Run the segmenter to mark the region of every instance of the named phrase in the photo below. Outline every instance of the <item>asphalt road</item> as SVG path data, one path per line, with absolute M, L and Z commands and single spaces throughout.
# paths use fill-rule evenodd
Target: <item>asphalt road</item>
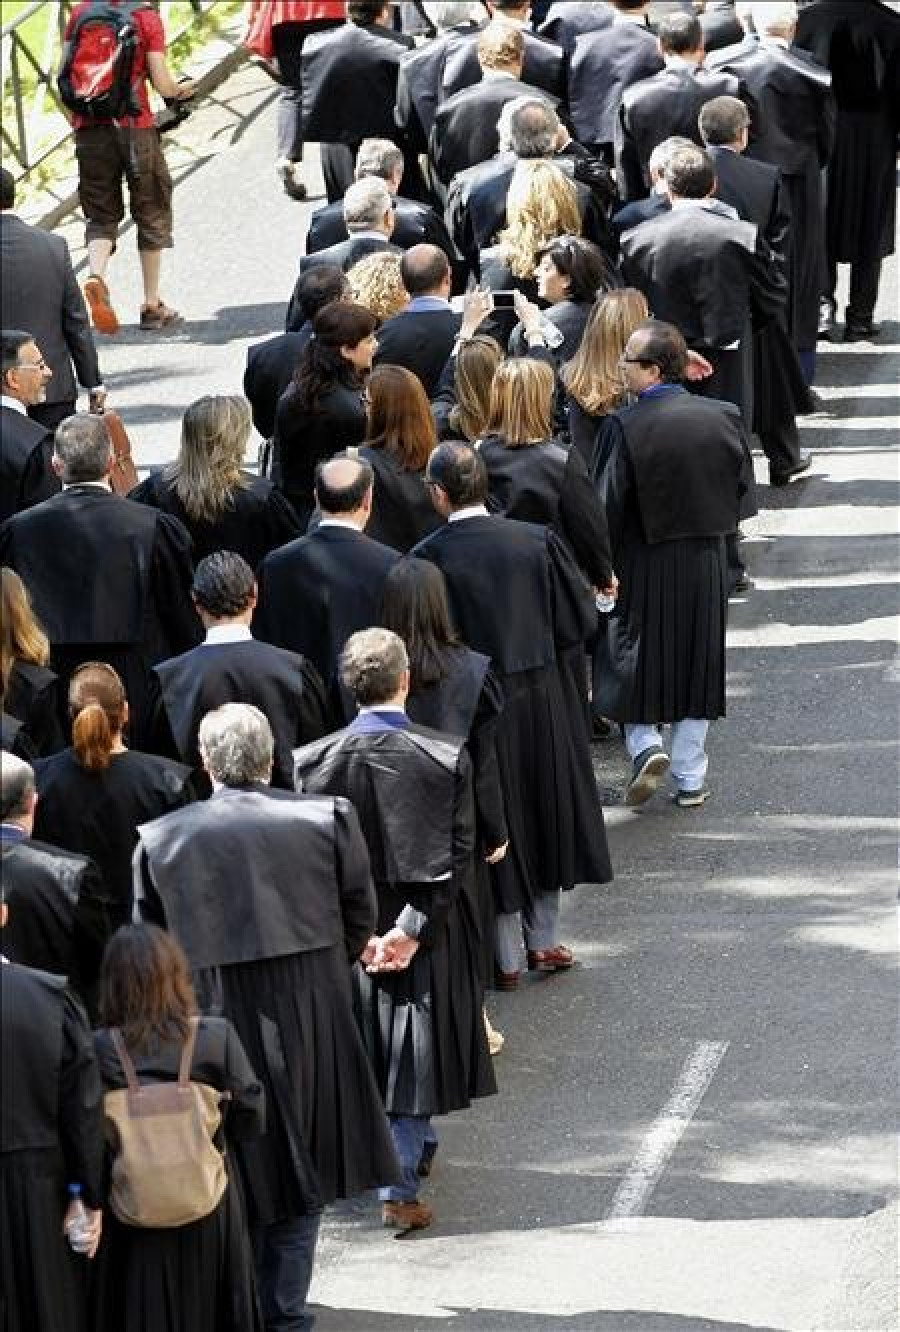
M 818 386 L 829 412 L 803 425 L 817 461 L 809 478 L 777 493 L 763 487 L 761 515 L 747 526 L 746 561 L 758 587 L 731 608 L 728 717 L 711 732 L 710 801 L 701 811 L 677 811 L 662 795 L 636 813 L 620 805 L 627 765 L 616 742 L 596 750 L 617 879 L 612 885 L 567 896 L 563 936 L 579 954 L 574 972 L 489 999 L 491 1015 L 508 1040 L 496 1065 L 502 1094 L 444 1122 L 436 1170 L 423 1195 L 437 1210 L 433 1229 L 398 1241 L 379 1227 L 378 1207 L 367 1199 L 329 1214 L 313 1289 L 322 1332 L 556 1332 L 891 1332 L 898 1326 L 896 817 L 897 813 L 897 407 L 900 354 L 896 264 L 889 262 L 882 288 L 880 342 L 829 348 L 821 356 Z M 181 140 L 176 232 L 178 243 L 162 293 L 189 317 L 180 331 L 162 338 L 128 327 L 100 347 L 112 401 L 126 415 L 142 466 L 172 457 L 184 406 L 205 392 L 239 391 L 246 344 L 279 329 L 309 209 L 286 200 L 274 180 L 272 93 L 259 73 L 245 70 L 226 85 L 220 105 L 197 113 Z M 131 231 L 109 276 L 123 318 L 136 319 L 139 295 Z

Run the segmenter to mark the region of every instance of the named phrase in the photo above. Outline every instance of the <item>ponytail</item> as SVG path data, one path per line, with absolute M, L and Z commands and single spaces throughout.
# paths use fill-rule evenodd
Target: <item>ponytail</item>
M 107 769 L 110 763 L 115 736 L 106 712 L 99 702 L 90 702 L 74 716 L 72 727 L 73 747 L 78 762 L 89 771 L 101 771 Z
M 80 765 L 89 771 L 100 772 L 108 768 L 115 748 L 118 744 L 126 717 L 126 699 L 123 685 L 116 671 L 106 663 L 92 662 L 80 666 L 73 675 L 69 691 L 69 711 L 72 723 L 73 750 Z

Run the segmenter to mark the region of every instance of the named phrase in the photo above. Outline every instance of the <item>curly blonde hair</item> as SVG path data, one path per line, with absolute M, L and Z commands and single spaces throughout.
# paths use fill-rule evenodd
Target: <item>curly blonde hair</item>
M 347 274 L 352 300 L 365 307 L 381 323 L 404 309 L 409 299 L 401 278 L 401 255 L 390 251 L 377 251 L 366 256 L 351 267 Z
M 540 251 L 556 238 L 564 235 L 581 236 L 581 221 L 575 185 L 558 167 L 542 160 L 523 160 L 516 165 L 507 196 L 507 226 L 497 237 L 507 264 L 514 276 L 521 279 L 532 278 Z

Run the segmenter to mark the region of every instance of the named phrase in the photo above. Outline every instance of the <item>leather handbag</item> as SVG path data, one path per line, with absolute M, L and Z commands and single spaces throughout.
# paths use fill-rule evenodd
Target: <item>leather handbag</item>
M 222 1120 L 221 1103 L 228 1095 L 208 1085 L 189 1080 L 197 1029 L 197 1018 L 193 1019 L 181 1056 L 177 1081 L 141 1085 L 119 1029 L 111 1028 L 110 1035 L 126 1080 L 126 1087 L 104 1093 L 105 1135 L 113 1154 L 109 1206 L 122 1224 L 149 1229 L 181 1227 L 208 1216 L 220 1203 L 227 1185 L 224 1157 L 213 1140 Z
M 121 417 L 117 412 L 106 410 L 102 414 L 113 451 L 114 459 L 109 479 L 113 492 L 124 497 L 138 484 L 138 475 L 133 459 L 130 440 Z

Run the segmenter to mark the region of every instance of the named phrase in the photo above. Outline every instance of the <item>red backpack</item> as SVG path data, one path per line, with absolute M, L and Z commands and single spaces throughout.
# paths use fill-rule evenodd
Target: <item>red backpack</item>
M 57 84 L 62 102 L 69 110 L 91 120 L 116 120 L 138 115 L 141 108 L 133 82 L 135 56 L 141 40 L 134 16 L 137 10 L 149 7 L 143 3 L 91 3 L 74 21 L 64 46 Z

